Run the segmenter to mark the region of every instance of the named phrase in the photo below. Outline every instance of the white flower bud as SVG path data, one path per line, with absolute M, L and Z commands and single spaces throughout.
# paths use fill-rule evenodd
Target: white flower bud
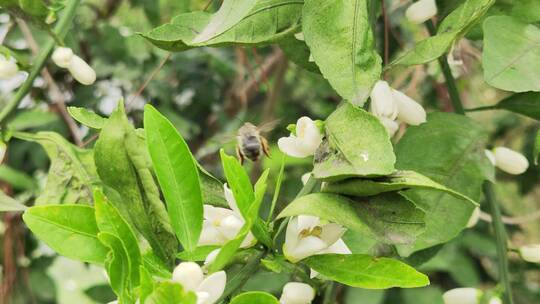
M 475 226 L 478 222 L 480 217 L 481 211 L 482 210 L 478 207 L 476 207 L 473 211 L 469 220 L 467 224 L 467 228 L 471 228 Z
M 521 153 L 517 152 L 505 147 L 496 147 L 493 151 L 495 158 L 495 162 L 497 167 L 502 170 L 510 174 L 518 175 L 524 173 L 527 169 L 529 165 L 528 161 Z
M 487 157 L 493 166 L 497 165 L 496 164 L 496 161 L 495 156 L 491 150 L 487 150 L 486 148 L 485 153 L 486 157 Z
M 202 282 L 204 277 L 203 272 L 201 268 L 197 263 L 191 262 L 183 262 L 176 266 L 172 275 L 172 280 L 176 282 L 181 284 L 186 290 L 191 291 L 196 291 L 198 287 Z
M 529 244 L 531 245 L 527 245 L 520 247 L 519 252 L 523 260 L 533 263 L 540 263 L 540 244 Z
M 384 117 L 378 117 L 379 120 L 383 125 L 387 131 L 390 137 L 393 137 L 399 128 L 399 124 L 397 121 Z
M 17 74 L 19 70 L 17 65 L 15 61 L 14 60 L 6 59 L 5 57 L 0 55 L 0 79 L 8 79 L 13 77 Z
M 296 124 L 296 135 L 292 134 L 287 137 L 283 137 L 278 140 L 278 146 L 281 151 L 289 156 L 301 158 L 310 156 L 314 154 L 316 150 L 322 142 L 323 136 L 315 122 L 308 117 L 303 117 L 299 118 Z
M 74 56 L 73 52 L 71 48 L 63 47 L 59 47 L 57 48 L 56 48 L 51 57 L 54 63 L 58 66 L 62 68 L 68 68 Z
M 457 288 L 445 292 L 443 295 L 443 300 L 445 304 L 478 304 L 482 294 L 480 290 L 473 288 Z
M 437 14 L 437 6 L 435 0 L 420 0 L 410 5 L 406 11 L 405 15 L 407 19 L 411 22 L 416 24 L 420 24 L 430 19 Z
M 389 85 L 386 81 L 379 80 L 375 84 L 370 94 L 371 99 L 370 110 L 371 113 L 378 117 L 384 117 L 392 120 L 396 119 L 398 114 L 398 110 L 397 106 L 392 90 Z
M 210 252 L 207 256 L 204 262 L 204 266 L 208 266 L 212 263 L 214 262 L 220 251 L 220 248 L 219 248 Z
M 295 282 L 289 282 L 284 286 L 282 294 L 280 300 L 280 304 L 310 304 L 313 300 L 315 296 L 315 292 L 311 286 L 307 284 L 303 283 Z
M 94 83 L 96 79 L 96 74 L 94 70 L 82 59 L 76 55 L 74 55 L 68 67 L 68 69 L 74 78 L 80 83 L 86 85 L 90 85 Z
M 405 94 L 397 90 L 392 89 L 396 104 L 397 104 L 398 114 L 397 118 L 401 121 L 406 123 L 410 125 L 419 125 L 426 122 L 426 113 L 424 109 L 421 105 L 411 98 Z

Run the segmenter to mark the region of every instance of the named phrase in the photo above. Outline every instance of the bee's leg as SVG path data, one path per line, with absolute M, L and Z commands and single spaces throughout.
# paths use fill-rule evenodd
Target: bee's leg
M 241 152 L 239 147 L 236 147 L 236 153 L 241 165 L 243 165 L 244 161 L 244 157 L 242 153 Z
M 261 136 L 261 143 L 262 149 L 265 155 L 269 158 L 270 158 L 269 146 L 267 141 L 266 138 L 265 138 Z

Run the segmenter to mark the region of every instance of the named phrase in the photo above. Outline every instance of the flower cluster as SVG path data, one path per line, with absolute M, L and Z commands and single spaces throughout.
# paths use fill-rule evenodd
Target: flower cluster
M 52 55 L 52 59 L 54 63 L 58 66 L 62 68 L 66 68 L 71 74 L 75 80 L 82 84 L 86 85 L 90 85 L 94 83 L 96 79 L 96 74 L 94 70 L 81 58 L 73 53 L 72 48 L 63 47 L 59 47 L 55 49 Z

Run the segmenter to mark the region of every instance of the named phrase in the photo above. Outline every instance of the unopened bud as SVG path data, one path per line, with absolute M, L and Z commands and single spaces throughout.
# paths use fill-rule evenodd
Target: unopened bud
M 529 163 L 527 159 L 521 153 L 517 152 L 505 147 L 496 147 L 493 151 L 495 158 L 495 162 L 497 167 L 502 170 L 510 174 L 518 175 L 524 173 L 528 169 Z
M 482 294 L 480 290 L 473 288 L 457 288 L 445 292 L 443 295 L 443 300 L 445 304 L 478 304 Z
M 11 78 L 15 76 L 19 70 L 17 64 L 13 60 L 7 59 L 4 57 L 0 55 L 0 79 L 7 79 Z
M 315 296 L 315 293 L 313 289 L 310 285 L 304 283 L 294 282 L 289 282 L 284 286 L 282 294 L 280 300 L 280 304 L 310 304 L 313 300 Z
M 540 263 L 540 244 L 529 244 L 531 245 L 527 245 L 520 247 L 519 252 L 523 260 L 533 263 Z
M 82 59 L 76 55 L 74 55 L 68 67 L 68 69 L 74 78 L 80 83 L 86 85 L 90 85 L 94 83 L 96 79 L 96 74 L 94 70 Z
M 437 6 L 435 0 L 420 0 L 410 5 L 406 11 L 405 15 L 407 19 L 411 22 L 416 24 L 420 24 L 434 17 L 437 13 Z
M 71 48 L 63 47 L 59 47 L 57 48 L 56 48 L 51 57 L 54 63 L 58 66 L 62 68 L 68 68 L 74 56 L 73 52 Z

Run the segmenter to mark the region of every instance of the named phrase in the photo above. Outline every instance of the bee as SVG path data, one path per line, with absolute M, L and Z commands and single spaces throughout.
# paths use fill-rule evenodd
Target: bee
M 238 158 L 241 164 L 243 164 L 246 158 L 254 162 L 259 160 L 263 153 L 269 158 L 269 150 L 268 141 L 260 134 L 266 131 L 262 129 L 268 129 L 268 126 L 264 126 L 258 127 L 251 123 L 247 122 L 237 131 L 237 146 L 236 150 Z

